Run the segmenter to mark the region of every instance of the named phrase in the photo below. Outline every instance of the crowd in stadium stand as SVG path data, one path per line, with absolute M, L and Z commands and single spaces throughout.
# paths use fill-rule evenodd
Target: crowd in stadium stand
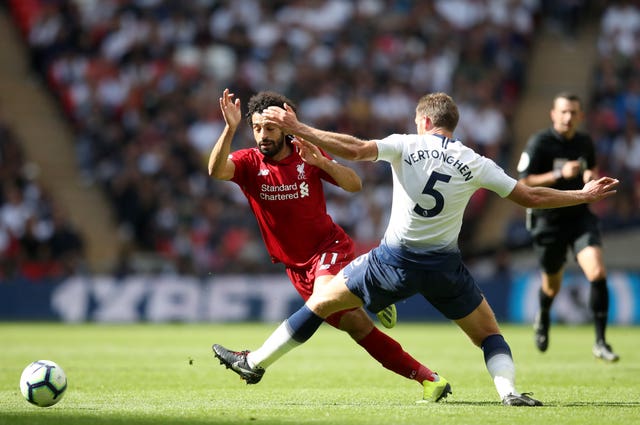
M 75 228 L 71 222 L 65 207 L 55 201 L 45 187 L 37 181 L 38 167 L 26 160 L 20 141 L 4 118 L 0 115 L 0 180 L 2 184 L 0 192 L 0 282 L 15 278 L 27 279 L 36 282 L 45 279 L 72 275 L 85 267 L 84 242 L 83 237 Z
M 610 228 L 623 228 L 640 225 L 640 0 L 621 0 L 612 2 L 605 9 L 601 19 L 598 43 L 598 60 L 596 65 L 588 126 L 596 142 L 600 169 L 605 173 L 616 176 L 621 180 L 620 195 L 613 198 L 614 202 L 610 211 L 600 211 L 606 218 L 602 224 Z
M 522 90 L 532 38 L 545 0 L 444 0 L 428 1 L 390 0 L 307 0 L 303 1 L 215 0 L 172 1 L 162 0 L 9 0 L 12 12 L 31 51 L 33 66 L 59 100 L 75 130 L 78 163 L 86 183 L 102 188 L 113 203 L 121 229 L 141 251 L 152 252 L 184 273 L 271 271 L 269 260 L 246 202 L 235 184 L 214 181 L 206 175 L 206 157 L 224 126 L 217 100 L 227 86 L 245 103 L 254 92 L 265 89 L 280 91 L 297 102 L 301 119 L 322 128 L 374 139 L 395 132 L 414 132 L 413 114 L 417 98 L 426 92 L 445 91 L 453 95 L 461 109 L 461 121 L 455 136 L 507 168 L 512 116 Z M 389 171 L 383 164 L 351 164 L 365 181 L 363 190 L 356 198 L 328 186 L 328 212 L 356 241 L 360 251 L 378 242 L 386 225 L 391 189 Z M 479 191 L 467 211 L 467 221 L 460 242 L 464 245 L 481 213 L 486 193 Z M 606 96 L 640 95 L 638 77 L 612 87 L 601 81 Z M 255 145 L 249 127 L 244 125 L 234 141 L 233 149 Z M 550 2 L 560 14 L 568 11 L 557 6 L 576 2 Z M 635 53 L 635 75 L 640 61 Z M 630 55 L 627 68 L 634 63 Z

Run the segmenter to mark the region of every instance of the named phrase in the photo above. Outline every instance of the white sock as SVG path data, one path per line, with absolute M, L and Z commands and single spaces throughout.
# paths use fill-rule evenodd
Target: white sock
M 512 357 L 506 354 L 498 354 L 491 357 L 486 363 L 486 367 L 492 378 L 497 391 L 502 399 L 510 393 L 519 395 L 515 388 L 515 367 Z
M 247 356 L 247 361 L 250 367 L 255 368 L 257 367 L 265 369 L 276 361 L 281 357 L 292 349 L 300 345 L 300 343 L 292 339 L 289 329 L 285 321 L 271 334 L 259 349 L 250 352 Z

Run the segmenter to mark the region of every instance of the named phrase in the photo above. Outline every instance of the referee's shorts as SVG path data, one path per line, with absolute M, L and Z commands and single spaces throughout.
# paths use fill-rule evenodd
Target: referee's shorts
M 589 246 L 602 246 L 602 241 L 598 218 L 590 213 L 581 216 L 572 218 L 572 220 L 555 223 L 549 223 L 543 218 L 537 216 L 534 226 L 531 231 L 533 242 L 534 251 L 543 270 L 548 274 L 554 274 L 561 270 L 567 259 L 567 251 L 571 250 L 574 257 L 582 250 Z

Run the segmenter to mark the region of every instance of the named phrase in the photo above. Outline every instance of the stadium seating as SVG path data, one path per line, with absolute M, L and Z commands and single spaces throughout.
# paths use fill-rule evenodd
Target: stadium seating
M 421 93 L 447 90 L 458 100 L 463 116 L 456 136 L 504 166 L 509 156 L 510 123 L 526 77 L 526 62 L 540 11 L 537 2 L 524 0 L 515 2 L 454 0 L 427 2 L 391 2 L 330 0 L 323 2 L 261 2 L 253 0 L 180 2 L 121 0 L 81 1 L 9 1 L 15 21 L 32 51 L 33 64 L 75 128 L 80 168 L 86 181 L 102 189 L 111 200 L 123 234 L 135 244 L 137 251 L 158 259 L 181 272 L 196 273 L 273 270 L 248 207 L 235 185 L 211 180 L 205 174 L 206 157 L 223 124 L 216 101 L 224 88 L 229 86 L 244 103 L 256 91 L 267 88 L 282 92 L 298 102 L 301 118 L 319 126 L 371 138 L 413 130 L 413 107 Z M 380 164 L 353 164 L 364 180 L 365 189 L 357 198 L 348 198 L 341 191 L 327 188 L 329 211 L 355 239 L 361 251 L 377 242 L 387 222 L 390 181 L 387 168 Z M 469 209 L 461 244 L 465 244 L 483 210 L 487 195 L 480 191 Z M 233 142 L 236 149 L 253 145 L 252 134 L 245 127 Z M 475 124 L 483 121 L 484 131 L 476 131 Z M 369 211 L 365 219 L 358 211 Z

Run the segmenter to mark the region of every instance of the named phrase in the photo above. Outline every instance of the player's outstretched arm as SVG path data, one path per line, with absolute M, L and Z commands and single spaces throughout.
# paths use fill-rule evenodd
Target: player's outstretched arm
M 579 190 L 559 190 L 542 186 L 536 187 L 529 187 L 519 182 L 511 193 L 507 198 L 516 203 L 524 207 L 531 208 L 554 208 L 570 206 L 586 203 L 590 203 L 599 201 L 615 194 L 619 181 L 610 177 L 602 177 L 598 179 L 590 181 L 584 185 L 583 189 Z
M 296 136 L 291 142 L 297 147 L 300 157 L 307 163 L 323 170 L 333 178 L 339 187 L 348 192 L 356 192 L 362 190 L 362 182 L 359 176 L 354 170 L 331 159 L 324 155 L 317 146 L 307 141 Z
M 351 135 L 326 131 L 314 128 L 298 121 L 296 114 L 286 103 L 283 108 L 272 106 L 266 109 L 262 113 L 263 116 L 277 125 L 284 129 L 287 133 L 296 135 L 310 142 L 328 152 L 332 154 L 348 160 L 357 161 L 371 161 L 376 159 L 378 154 L 376 142 L 370 141 L 365 141 Z
M 228 159 L 230 151 L 230 147 L 233 137 L 242 118 L 240 99 L 233 99 L 234 94 L 230 93 L 229 89 L 225 89 L 219 101 L 220 106 L 226 125 L 209 155 L 208 168 L 209 175 L 215 178 L 223 180 L 228 180 L 233 177 L 235 169 L 234 163 Z

